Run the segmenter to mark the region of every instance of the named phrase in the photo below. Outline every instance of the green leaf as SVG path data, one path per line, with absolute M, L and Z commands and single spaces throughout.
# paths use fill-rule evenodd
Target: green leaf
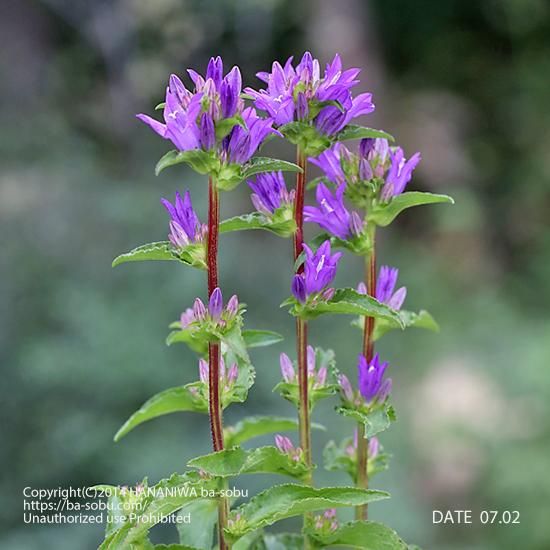
M 274 416 L 255 416 L 246 418 L 235 425 L 225 429 L 225 438 L 227 447 L 238 445 L 255 437 L 275 433 L 286 431 L 294 431 L 298 429 L 299 425 L 297 419 Z M 322 430 L 326 429 L 320 424 L 313 423 L 311 428 Z
M 250 362 L 246 346 L 246 344 L 242 334 L 240 326 L 236 323 L 230 330 L 220 335 L 220 340 L 227 345 L 228 348 L 240 358 L 246 362 Z
M 242 180 L 249 178 L 256 174 L 277 171 L 302 172 L 302 169 L 294 163 L 282 160 L 265 157 L 255 157 L 243 166 L 242 175 Z
M 349 417 L 364 424 L 365 428 L 365 437 L 369 438 L 387 429 L 396 419 L 395 411 L 391 405 L 384 405 L 376 408 L 370 411 L 363 411 L 346 407 L 339 407 L 335 410 L 344 416 Z
M 215 128 L 216 139 L 221 140 L 228 135 L 235 126 L 239 125 L 245 128 L 245 124 L 242 116 L 238 115 L 230 118 L 221 119 L 216 123 Z
M 218 519 L 218 505 L 217 500 L 197 500 L 190 503 L 181 508 L 177 515 L 183 516 L 190 515 L 190 523 L 177 523 L 176 525 L 179 535 L 179 540 L 182 545 L 202 550 L 210 550 L 213 546 L 214 527 Z
M 342 141 L 367 138 L 383 138 L 391 141 L 395 141 L 392 135 L 384 131 L 356 125 L 349 124 L 335 136 L 337 141 Z
M 160 102 L 162 103 L 158 103 L 155 107 L 154 110 L 163 110 L 165 106 L 165 102 Z
M 339 386 L 335 384 L 327 384 L 321 387 L 314 387 L 310 388 L 308 394 L 310 409 L 311 412 L 319 400 L 330 397 L 337 393 L 339 389 Z M 278 393 L 285 399 L 298 406 L 300 401 L 299 390 L 298 384 L 295 382 L 283 382 L 278 383 L 274 388 L 273 391 Z
M 272 345 L 283 341 L 283 336 L 276 332 L 267 330 L 248 329 L 242 331 L 242 336 L 247 348 L 263 347 Z
M 329 137 L 322 134 L 312 125 L 305 122 L 295 121 L 297 122 L 291 122 L 279 128 L 288 141 L 296 145 L 303 150 L 306 156 L 317 156 L 332 145 Z
M 246 362 L 239 362 L 239 372 L 238 377 L 231 391 L 226 396 L 224 391 L 222 399 L 222 407 L 225 408 L 232 403 L 242 403 L 246 401 L 249 389 L 251 388 L 254 383 L 255 375 L 255 371 L 252 365 Z
M 337 547 L 359 548 L 365 550 L 407 550 L 407 546 L 395 531 L 380 523 L 369 521 L 354 521 L 343 525 L 336 530 L 327 534 L 318 534 L 314 532 L 307 533 L 317 542 L 323 546 Z
M 195 458 L 188 462 L 188 466 L 196 468 L 216 477 L 232 477 L 244 474 L 251 474 L 264 473 L 285 475 L 299 479 L 303 479 L 309 474 L 309 469 L 303 461 L 295 461 L 289 454 L 280 452 L 275 446 L 266 446 L 250 450 L 244 450 L 239 447 L 224 450 Z
M 387 203 L 375 205 L 368 214 L 367 220 L 379 226 L 387 226 L 404 210 L 416 206 L 438 203 L 443 203 L 454 204 L 454 200 L 450 196 L 439 194 L 435 194 L 423 192 L 406 192 L 394 197 Z
M 206 269 L 205 254 L 205 248 L 203 244 L 196 243 L 192 243 L 185 247 L 176 249 L 169 241 L 162 241 L 147 244 L 137 247 L 127 253 L 120 255 L 113 260 L 112 267 L 128 262 L 157 260 L 164 261 L 178 261 L 187 265 L 202 269 Z
M 251 546 L 246 547 L 247 550 L 302 550 L 304 547 L 304 540 L 303 535 L 295 533 L 278 533 L 280 534 L 265 533 L 256 539 Z M 238 545 L 245 537 L 237 542 Z M 232 548 L 239 550 L 236 545 Z
M 184 343 L 188 345 L 190 349 L 191 349 L 201 356 L 205 356 L 208 351 L 208 341 L 207 337 L 202 337 L 205 335 L 197 334 L 193 334 L 192 331 L 186 330 L 174 330 L 169 333 L 166 340 L 166 345 L 171 345 L 175 343 Z
M 187 164 L 200 174 L 207 174 L 216 173 L 220 168 L 219 161 L 216 157 L 215 153 L 211 151 L 205 151 L 198 149 L 183 151 L 172 150 L 165 154 L 158 162 L 155 169 L 155 174 L 158 176 L 163 169 L 178 164 L 183 163 Z
M 402 323 L 406 328 L 420 328 L 433 331 L 434 332 L 439 332 L 439 326 L 430 313 L 425 310 L 422 310 L 417 313 L 404 310 L 399 311 L 399 313 Z M 378 319 L 375 323 L 373 337 L 375 341 L 377 340 L 389 331 L 400 327 L 396 322 L 383 319 Z
M 148 488 L 140 499 L 139 505 L 132 514 L 128 515 L 126 523 L 106 538 L 100 547 L 100 550 L 122 550 L 147 548 L 143 543 L 149 529 L 187 504 L 201 498 L 209 498 L 203 496 L 201 490 L 208 492 L 214 492 L 219 488 L 216 480 L 204 480 L 194 473 L 182 475 L 174 474 L 168 479 L 162 480 L 153 487 Z
M 389 493 L 373 490 L 368 490 L 350 487 L 331 487 L 318 489 L 308 486 L 289 484 L 272 487 L 262 492 L 235 510 L 229 515 L 233 525 L 224 530 L 231 541 L 237 540 L 245 534 L 275 523 L 283 519 L 328 508 L 359 506 L 389 497 Z
M 112 267 L 128 262 L 155 260 L 181 261 L 169 241 L 163 241 L 159 242 L 154 242 L 139 246 L 126 253 L 120 255 L 115 258 L 112 263 Z
M 235 231 L 264 229 L 280 236 L 286 237 L 294 233 L 296 226 L 294 219 L 288 219 L 279 221 L 275 220 L 271 220 L 259 212 L 237 216 L 224 220 L 220 224 L 220 232 L 225 233 Z
M 352 314 L 377 318 L 387 319 L 395 322 L 402 327 L 402 321 L 397 312 L 370 296 L 362 294 L 351 288 L 345 288 L 343 289 L 337 289 L 331 300 L 327 301 L 320 300 L 316 303 L 303 305 L 297 303 L 295 299 L 289 299 L 281 305 L 295 305 L 291 310 L 291 314 L 307 319 L 312 319 L 324 314 Z
M 189 391 L 196 384 L 187 384 L 189 385 L 170 388 L 155 395 L 148 400 L 133 414 L 129 418 L 118 431 L 114 437 L 114 441 L 117 442 L 137 426 L 143 423 L 158 417 L 175 412 L 191 411 L 204 413 L 208 411 L 198 399 Z

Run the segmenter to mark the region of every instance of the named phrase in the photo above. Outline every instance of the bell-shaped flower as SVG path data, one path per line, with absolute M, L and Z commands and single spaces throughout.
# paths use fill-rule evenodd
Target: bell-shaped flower
M 377 403 L 384 403 L 391 391 L 392 385 L 391 378 L 384 379 L 384 373 L 388 366 L 388 362 L 381 362 L 378 353 L 369 363 L 363 355 L 359 355 L 358 364 L 358 380 L 359 390 L 362 396 L 368 404 Z

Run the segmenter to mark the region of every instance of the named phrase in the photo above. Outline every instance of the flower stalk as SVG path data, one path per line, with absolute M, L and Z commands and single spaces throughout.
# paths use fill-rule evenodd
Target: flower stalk
M 367 489 L 369 485 L 368 470 L 368 452 L 369 442 L 365 435 L 365 427 L 363 423 L 359 422 L 357 428 L 357 487 Z M 365 262 L 365 273 L 367 292 L 369 296 L 376 297 L 376 259 L 375 236 L 375 225 L 370 230 L 370 236 L 371 248 Z M 374 354 L 374 344 L 373 335 L 375 320 L 373 317 L 365 317 L 363 339 L 363 353 L 368 364 L 372 361 Z M 368 516 L 368 505 L 365 505 L 356 507 L 356 519 L 361 520 L 367 520 Z
M 214 451 L 220 451 L 224 449 L 222 410 L 220 400 L 220 344 L 211 342 L 208 346 L 209 380 L 209 413 L 213 447 Z M 208 294 L 210 297 L 218 286 L 218 267 L 217 263 L 219 227 L 219 192 L 213 177 L 209 177 L 208 190 L 207 274 Z M 220 500 L 218 511 L 218 538 L 220 550 L 229 548 L 224 539 L 224 529 L 227 524 L 229 509 L 227 499 L 224 498 Z

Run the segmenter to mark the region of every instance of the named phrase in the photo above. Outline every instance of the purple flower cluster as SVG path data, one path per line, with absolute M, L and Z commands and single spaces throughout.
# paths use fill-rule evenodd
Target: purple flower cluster
M 210 59 L 205 78 L 190 68 L 188 72 L 194 84 L 193 91 L 188 90 L 178 76 L 171 74 L 167 88 L 163 114 L 164 124 L 145 114 L 138 114 L 137 117 L 164 138 L 170 140 L 179 151 L 200 149 L 208 151 L 218 148 L 218 152 L 223 162 L 236 163 L 243 163 L 249 160 L 267 136 L 273 132 L 271 120 L 258 117 L 253 108 L 244 109 L 244 103 L 241 97 L 242 78 L 239 68 L 234 66 L 227 75 L 223 76 L 223 63 L 220 57 Z M 220 144 L 216 134 L 216 129 L 221 121 L 231 119 L 234 123 L 225 134 Z M 239 123 L 238 116 L 243 120 Z
M 335 508 L 331 508 L 326 510 L 322 515 L 318 515 L 314 517 L 314 521 L 315 529 L 322 531 L 332 532 L 337 530 L 339 526 L 338 522 Z
M 360 71 L 356 68 L 343 70 L 340 57 L 336 55 L 332 62 L 328 63 L 322 78 L 318 59 L 313 58 L 310 52 L 306 52 L 296 67 L 291 56 L 283 66 L 278 62 L 273 63 L 271 72 L 263 72 L 257 73 L 258 78 L 267 84 L 267 88 L 259 91 L 249 88 L 244 89 L 255 101 L 255 106 L 259 109 L 267 112 L 277 127 L 296 121 L 312 121 L 318 131 L 329 136 L 335 134 L 355 118 L 373 112 L 372 93 L 363 93 L 353 97 L 351 90 L 360 82 L 356 78 Z M 337 102 L 338 106 L 333 105 Z
M 192 308 L 186 309 L 181 315 L 180 320 L 181 328 L 185 329 L 194 323 L 211 322 L 223 328 L 231 321 L 235 319 L 239 311 L 239 304 L 237 296 L 233 295 L 229 300 L 224 309 L 222 292 L 219 288 L 215 288 L 210 297 L 207 308 L 200 298 L 196 298 Z
M 379 138 L 373 139 L 361 140 L 358 154 L 354 155 L 343 145 L 339 143 L 321 153 L 317 158 L 310 158 L 310 161 L 321 169 L 328 180 L 338 186 L 377 179 L 382 181 L 380 196 L 381 200 L 388 201 L 393 197 L 402 193 L 411 179 L 414 170 L 422 158 L 418 151 L 409 160 L 405 159 L 403 149 L 399 147 L 391 147 L 386 139 Z
M 239 372 L 237 363 L 233 363 L 226 372 L 224 357 L 220 357 L 219 368 L 219 372 L 220 380 L 223 384 L 224 390 L 228 391 L 233 387 L 238 377 Z M 203 359 L 199 359 L 199 378 L 202 383 L 208 386 L 209 384 L 209 365 L 207 361 Z
M 169 238 L 170 242 L 176 247 L 184 247 L 192 243 L 203 241 L 207 231 L 207 225 L 201 224 L 193 208 L 189 191 L 185 191 L 183 199 L 179 192 L 176 192 L 176 197 L 173 205 L 167 200 L 162 197 L 161 202 L 168 212 L 171 219 L 169 225 L 170 229 Z
M 343 399 L 348 402 L 354 405 L 360 405 L 361 401 L 365 402 L 369 405 L 376 403 L 383 403 L 390 394 L 392 386 L 392 379 L 383 379 L 384 373 L 388 366 L 388 362 L 380 363 L 379 354 L 376 354 L 369 364 L 363 355 L 359 355 L 357 369 L 358 367 L 358 381 L 359 391 L 362 398 L 356 400 L 356 395 L 349 380 L 344 374 L 340 374 L 338 378 L 338 382 Z
M 282 172 L 269 172 L 257 175 L 254 182 L 250 180 L 247 182 L 252 191 L 251 199 L 255 209 L 269 217 L 277 210 L 282 207 L 287 207 L 291 206 L 294 200 L 295 190 L 289 192 L 286 187 L 285 181 Z
M 302 245 L 305 252 L 305 259 L 303 272 L 295 275 L 293 279 L 291 288 L 294 296 L 299 302 L 303 304 L 307 302 L 310 297 L 319 295 L 323 291 L 322 298 L 326 300 L 330 299 L 334 293 L 334 288 L 327 289 L 334 279 L 336 275 L 337 264 L 343 253 L 337 252 L 331 255 L 331 248 L 330 241 L 326 240 L 314 253 L 306 244 Z
M 388 362 L 381 362 L 378 354 L 376 354 L 369 364 L 363 355 L 359 355 L 358 366 L 358 379 L 359 391 L 368 404 L 375 402 L 383 403 L 391 392 L 392 384 L 392 379 L 383 379 L 384 373 L 388 366 Z
M 326 362 L 320 364 L 318 370 L 316 363 L 316 354 L 315 349 L 311 346 L 307 346 L 307 360 L 308 380 L 313 382 L 313 388 L 320 388 L 326 385 L 327 380 L 328 370 Z M 283 380 L 288 383 L 297 383 L 297 377 L 292 362 L 286 353 L 280 353 L 280 367 Z
M 406 287 L 401 287 L 396 291 L 394 291 L 397 281 L 399 269 L 388 266 L 381 266 L 377 280 L 375 297 L 378 301 L 387 305 L 395 310 L 400 310 L 407 294 L 407 290 Z M 360 282 L 357 288 L 357 291 L 362 294 L 367 294 L 367 289 L 364 282 Z
M 294 447 L 293 443 L 288 437 L 277 434 L 275 437 L 275 443 L 278 450 L 282 453 L 288 454 L 294 461 L 298 462 L 302 460 L 303 454 L 301 447 Z
M 322 183 L 319 183 L 316 189 L 316 198 L 318 206 L 306 206 L 304 209 L 304 221 L 312 223 L 316 223 L 331 234 L 343 240 L 349 239 L 350 237 L 360 235 L 364 230 L 363 222 L 358 213 L 354 211 L 350 212 L 346 207 L 344 203 L 344 195 L 346 188 L 346 183 L 339 184 L 334 194 Z

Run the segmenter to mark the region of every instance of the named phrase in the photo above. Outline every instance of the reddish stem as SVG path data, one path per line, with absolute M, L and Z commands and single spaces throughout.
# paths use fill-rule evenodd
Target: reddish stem
M 368 471 L 368 440 L 365 436 L 365 428 L 363 423 L 358 423 L 357 446 L 357 453 L 358 457 L 357 470 L 357 486 L 361 488 L 368 489 L 369 484 Z M 372 235 L 372 249 L 366 267 L 366 274 L 367 292 L 369 296 L 375 297 L 376 293 L 376 259 L 374 233 Z M 373 317 L 365 317 L 363 341 L 363 353 L 368 363 L 373 359 L 374 353 L 374 344 L 373 335 L 375 320 Z M 368 516 L 368 505 L 364 505 L 356 508 L 356 519 L 367 520 Z
M 220 404 L 219 372 L 220 364 L 220 343 L 209 343 L 208 349 L 209 361 L 209 414 L 214 452 L 223 450 L 224 446 L 222 412 Z M 211 176 L 209 182 L 208 205 L 208 226 L 207 259 L 208 294 L 209 298 L 218 284 L 218 268 L 217 264 L 219 225 L 219 193 Z M 225 541 L 223 531 L 227 523 L 228 511 L 228 504 L 227 499 L 221 499 L 218 508 L 218 537 L 220 550 L 226 550 L 228 547 Z

